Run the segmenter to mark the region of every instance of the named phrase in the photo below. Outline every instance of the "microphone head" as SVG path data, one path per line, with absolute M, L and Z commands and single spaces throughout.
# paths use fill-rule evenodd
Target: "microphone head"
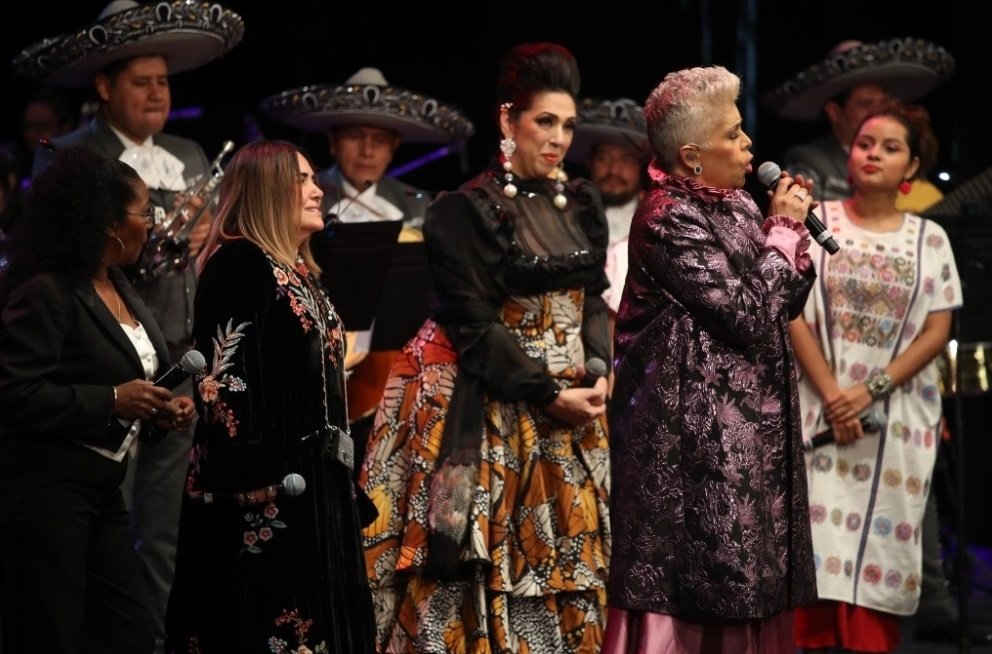
M 781 169 L 775 162 L 767 161 L 760 165 L 757 171 L 757 175 L 760 182 L 767 187 L 772 187 L 777 183 L 781 176 Z
M 306 482 L 303 476 L 297 473 L 289 473 L 284 478 L 281 485 L 284 494 L 293 497 L 301 495 L 306 489 Z
M 204 370 L 206 366 L 206 361 L 204 356 L 199 350 L 190 350 L 184 354 L 179 363 L 179 368 L 189 375 L 198 374 Z
M 602 377 L 606 376 L 608 372 L 608 368 L 605 362 L 600 357 L 590 357 L 585 363 L 585 375 L 592 377 Z
M 877 406 L 872 408 L 870 412 L 865 416 L 862 422 L 863 431 L 872 433 L 881 432 L 887 423 L 887 416 L 883 410 Z

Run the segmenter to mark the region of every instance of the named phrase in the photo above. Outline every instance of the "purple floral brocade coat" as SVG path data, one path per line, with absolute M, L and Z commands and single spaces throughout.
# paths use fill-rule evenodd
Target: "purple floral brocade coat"
M 610 606 L 715 622 L 767 617 L 816 599 L 796 375 L 787 321 L 801 312 L 815 276 L 811 267 L 803 275 L 777 251 L 766 247 L 760 212 L 748 193 L 701 187 L 690 180 L 663 173 L 652 164 L 652 186 L 634 218 L 630 234 L 630 267 L 616 323 L 615 385 L 610 405 L 613 547 L 608 588 Z

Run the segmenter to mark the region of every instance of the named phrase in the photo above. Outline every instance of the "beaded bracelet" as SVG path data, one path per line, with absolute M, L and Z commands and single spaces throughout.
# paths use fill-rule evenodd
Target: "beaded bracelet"
M 865 382 L 866 387 L 873 400 L 877 400 L 886 398 L 893 392 L 895 385 L 890 375 L 884 370 L 879 370 L 871 375 Z

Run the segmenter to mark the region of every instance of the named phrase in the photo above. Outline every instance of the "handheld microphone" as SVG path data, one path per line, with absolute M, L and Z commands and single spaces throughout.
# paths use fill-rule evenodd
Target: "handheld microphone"
M 180 384 L 189 376 L 202 372 L 206 366 L 206 361 L 202 353 L 196 350 L 190 350 L 184 354 L 179 363 L 172 366 L 161 376 L 152 383 L 156 386 L 171 390 L 176 388 Z
M 865 433 L 876 433 L 880 432 L 887 422 L 887 415 L 879 408 L 875 407 L 869 412 L 860 416 L 860 421 L 862 428 Z M 828 430 L 815 435 L 809 440 L 804 442 L 804 450 L 811 451 L 822 446 L 835 442 L 835 436 L 832 430 Z
M 582 378 L 578 382 L 576 386 L 582 388 L 590 388 L 594 387 L 597 381 L 608 374 L 608 367 L 603 359 L 596 357 L 591 357 L 585 363 L 585 372 Z
M 362 184 L 360 189 L 355 195 L 350 197 L 340 212 L 329 212 L 325 218 L 325 226 L 336 221 L 340 220 L 340 216 L 345 215 L 355 201 L 356 202 L 360 196 L 373 186 L 374 182 L 371 180 L 365 180 Z
M 820 244 L 831 256 L 840 250 L 832 234 L 821 221 L 810 211 L 805 218 L 805 225 L 815 241 Z M 767 161 L 759 166 L 757 173 L 760 182 L 770 188 L 774 188 L 781 177 L 781 169 L 775 162 Z
M 278 490 L 280 494 L 290 497 L 296 497 L 301 495 L 306 489 L 307 485 L 304 477 L 297 473 L 290 473 L 285 476 L 280 484 L 269 487 Z M 221 492 L 203 492 L 202 495 L 191 495 L 190 498 L 208 504 L 222 502 L 233 502 L 237 500 L 237 496 L 245 494 L 243 493 Z

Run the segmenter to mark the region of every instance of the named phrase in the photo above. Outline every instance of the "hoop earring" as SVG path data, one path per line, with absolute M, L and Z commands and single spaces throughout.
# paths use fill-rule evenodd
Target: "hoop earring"
M 121 256 L 123 257 L 126 251 L 126 247 L 121 238 L 113 234 L 109 234 L 110 238 L 114 239 L 120 245 L 121 251 Z
M 502 190 L 503 194 L 508 198 L 512 198 L 516 196 L 518 192 L 517 188 L 513 183 L 512 165 L 510 158 L 516 149 L 516 144 L 512 136 L 501 139 L 499 148 L 503 156 L 503 161 L 502 166 L 505 172 L 504 176 L 505 184 Z
M 563 164 L 560 164 L 556 173 L 556 180 L 554 186 L 556 193 L 553 199 L 553 203 L 559 210 L 563 210 L 567 204 L 567 197 L 564 195 L 565 183 L 568 179 L 567 175 L 563 168 Z
M 703 172 L 703 168 L 699 163 L 692 168 L 694 176 L 699 176 Z

